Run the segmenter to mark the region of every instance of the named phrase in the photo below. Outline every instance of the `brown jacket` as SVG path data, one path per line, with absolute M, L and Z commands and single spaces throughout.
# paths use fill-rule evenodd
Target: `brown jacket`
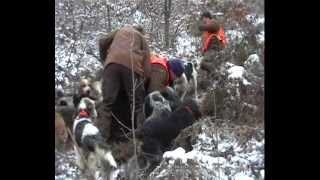
M 140 75 L 148 78 L 150 75 L 150 54 L 148 45 L 145 39 L 142 34 L 130 26 L 126 26 L 109 34 L 104 41 L 104 45 L 100 41 L 100 46 L 103 45 L 102 49 L 100 47 L 100 54 L 104 53 L 102 57 L 104 60 L 104 65 L 105 67 L 112 63 L 119 64 L 131 69 L 133 64 L 133 70 Z

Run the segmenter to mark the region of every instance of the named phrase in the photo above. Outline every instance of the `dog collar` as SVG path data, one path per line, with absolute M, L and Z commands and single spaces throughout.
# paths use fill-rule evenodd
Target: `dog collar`
M 87 111 L 83 110 L 82 109 L 79 113 L 79 117 L 81 118 L 85 118 L 89 117 L 89 113 Z

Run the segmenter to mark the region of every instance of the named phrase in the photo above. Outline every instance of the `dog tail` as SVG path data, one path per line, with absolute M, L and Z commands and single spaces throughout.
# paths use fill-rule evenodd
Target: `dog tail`
M 112 154 L 111 147 L 108 145 L 102 140 L 99 141 L 98 140 L 95 146 L 95 152 L 103 161 L 103 163 L 114 168 L 117 168 L 117 164 L 115 160 L 115 159 Z

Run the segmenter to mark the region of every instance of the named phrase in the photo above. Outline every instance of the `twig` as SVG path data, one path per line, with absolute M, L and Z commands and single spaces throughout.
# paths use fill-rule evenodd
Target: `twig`
M 124 132 L 123 128 L 120 128 L 120 129 L 124 135 L 128 140 L 131 140 L 131 138 L 129 138 L 127 134 Z
M 214 106 L 214 110 L 215 116 L 214 114 L 215 120 L 217 116 L 216 115 L 216 108 L 215 93 L 213 89 L 213 94 Z M 218 153 L 218 149 L 219 139 L 218 128 L 215 128 L 216 130 L 217 145 L 217 151 Z M 220 171 L 219 156 L 218 158 L 218 172 L 219 180 L 220 180 Z
M 135 87 L 134 91 L 135 90 L 141 85 L 144 83 L 146 79 L 145 78 Z
M 216 107 L 215 94 L 214 90 L 213 89 L 213 93 L 214 107 L 214 114 L 215 120 L 217 118 L 216 113 Z
M 134 148 L 134 157 L 135 167 L 138 167 L 137 160 L 137 154 L 136 141 L 134 127 L 134 120 L 135 104 L 135 80 L 133 66 L 133 60 L 132 53 L 134 41 L 134 35 L 132 31 L 132 39 L 130 49 L 130 58 L 131 66 L 132 82 L 132 111 L 131 115 L 132 127 L 133 140 Z
M 131 129 L 123 124 L 113 113 L 112 111 L 111 114 L 113 117 L 113 119 L 114 117 L 116 121 L 122 126 L 131 132 Z

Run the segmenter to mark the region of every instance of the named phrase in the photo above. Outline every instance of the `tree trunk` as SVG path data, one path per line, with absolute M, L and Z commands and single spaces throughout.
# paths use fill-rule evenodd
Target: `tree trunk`
M 170 21 L 171 7 L 171 0 L 165 0 L 164 10 L 164 14 L 165 28 L 165 48 L 169 48 L 170 44 L 169 30 L 170 24 L 169 19 Z
M 105 29 L 108 31 L 106 32 L 111 32 L 111 25 L 110 10 L 110 5 L 108 4 L 108 0 L 105 1 L 104 16 L 104 23 Z
M 107 27 L 108 32 L 111 32 L 111 24 L 110 11 L 110 5 L 108 4 L 106 5 L 107 9 L 107 13 L 108 23 L 108 29 Z

